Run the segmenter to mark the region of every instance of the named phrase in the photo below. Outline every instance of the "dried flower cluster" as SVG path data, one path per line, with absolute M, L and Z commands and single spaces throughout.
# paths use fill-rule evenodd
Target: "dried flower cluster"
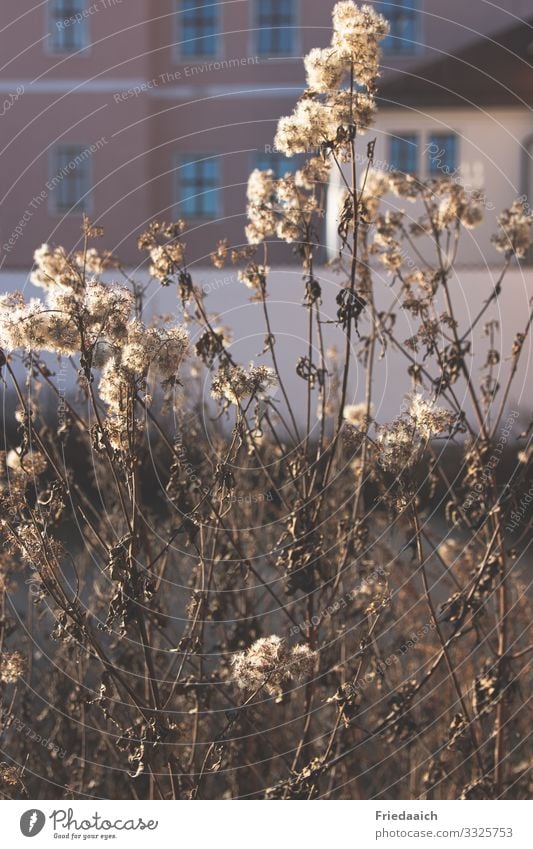
M 368 412 L 366 403 L 364 402 L 357 404 L 345 405 L 343 412 L 344 419 L 351 426 L 361 430 L 367 428 L 373 413 L 373 407 Z
M 519 258 L 524 257 L 533 244 L 533 215 L 531 211 L 522 200 L 516 200 L 510 208 L 503 211 L 499 217 L 499 233 L 493 237 L 493 242 L 498 251 L 515 256 Z
M 216 399 L 224 398 L 229 402 L 238 406 L 248 399 L 255 398 L 260 399 L 266 397 L 276 386 L 276 379 L 274 370 L 264 365 L 256 366 L 251 363 L 248 370 L 240 366 L 222 366 L 212 379 L 212 396 Z
M 275 635 L 258 640 L 244 652 L 239 653 L 232 661 L 235 680 L 243 690 L 254 692 L 264 687 L 268 693 L 279 696 L 284 686 L 291 681 L 300 682 L 311 676 L 316 660 L 316 653 L 303 643 L 289 648 L 284 640 Z
M 8 684 L 16 683 L 18 679 L 22 677 L 25 673 L 27 664 L 25 659 L 19 651 L 12 652 L 3 652 L 0 656 L 0 680 Z
M 177 381 L 178 373 L 188 349 L 188 333 L 182 326 L 166 327 L 148 326 L 135 316 L 135 296 L 125 285 L 104 283 L 93 277 L 83 277 L 80 255 L 69 257 L 62 248 L 53 250 L 46 244 L 34 253 L 36 267 L 31 280 L 46 290 L 45 300 L 31 299 L 27 304 L 20 292 L 0 298 L 0 345 L 8 351 L 19 349 L 29 352 L 50 352 L 60 355 L 81 355 L 93 381 L 93 368 L 100 371 L 98 386 L 100 397 L 108 405 L 109 419 L 108 434 L 114 447 L 123 448 L 128 399 L 145 389 L 148 375 L 153 374 L 163 381 Z M 86 269 L 95 273 L 107 267 L 105 256 L 90 248 Z
M 450 431 L 457 422 L 457 415 L 451 412 L 438 407 L 419 393 L 413 393 L 409 399 L 409 407 L 389 425 L 383 425 L 378 428 L 377 443 L 379 461 L 382 467 L 388 471 L 399 474 L 408 470 L 419 460 L 426 444 L 431 438 Z
M 276 147 L 288 156 L 300 153 L 309 153 L 324 147 L 336 149 L 345 154 L 352 127 L 363 133 L 372 124 L 376 106 L 374 97 L 379 69 L 379 43 L 388 33 L 388 22 L 369 5 L 357 6 L 350 0 L 344 0 L 336 4 L 333 11 L 333 35 L 330 47 L 323 49 L 315 48 L 305 58 L 308 89 L 298 102 L 292 115 L 280 120 L 275 140 Z
M 247 196 L 248 200 L 247 215 L 250 223 L 246 226 L 246 234 L 249 244 L 258 244 L 272 237 L 276 237 L 288 243 L 303 241 L 308 236 L 313 218 L 319 207 L 319 202 L 317 194 L 327 181 L 330 168 L 330 164 L 317 156 L 308 161 L 303 168 L 278 180 L 274 179 L 272 170 L 261 171 L 257 169 L 252 172 L 248 181 Z
M 385 173 L 369 171 L 362 195 L 366 210 L 371 215 L 375 227 L 373 240 L 369 246 L 370 253 L 376 255 L 387 270 L 392 273 L 409 273 L 408 262 L 410 254 L 402 247 L 407 235 L 412 238 L 429 236 L 438 241 L 442 233 L 458 230 L 461 226 L 472 230 L 483 221 L 484 199 L 481 192 L 467 192 L 465 188 L 448 177 L 422 182 L 411 175 L 393 171 Z M 380 198 L 389 192 L 412 203 L 421 202 L 425 213 L 413 221 L 406 218 L 406 212 L 400 208 L 388 209 L 383 213 L 378 212 Z

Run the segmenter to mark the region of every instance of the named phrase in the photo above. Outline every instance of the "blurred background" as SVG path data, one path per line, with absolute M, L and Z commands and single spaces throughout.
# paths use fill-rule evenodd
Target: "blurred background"
M 278 176 L 299 166 L 298 158 L 288 159 L 275 150 L 273 142 L 278 118 L 289 113 L 305 85 L 302 57 L 313 47 L 330 43 L 332 2 L 328 0 L 157 0 L 47 0 L 24 10 L 18 0 L 3 0 L 0 33 L 0 265 L 3 289 L 34 289 L 28 282 L 34 249 L 45 241 L 72 249 L 80 243 L 83 212 L 106 229 L 102 246 L 116 252 L 126 265 L 142 275 L 146 256 L 137 250 L 137 236 L 152 218 L 187 219 L 186 250 L 197 281 L 210 296 L 210 305 L 234 328 L 238 357 L 251 358 L 262 348 L 262 321 L 231 267 L 218 271 L 209 268 L 209 255 L 221 238 L 228 238 L 230 247 L 243 245 L 247 178 L 253 167 L 272 168 Z M 533 11 L 530 0 L 506 0 L 502 4 L 481 0 L 387 0 L 373 3 L 390 21 L 390 35 L 385 42 L 377 124 L 360 144 L 363 158 L 367 141 L 375 138 L 377 166 L 426 176 L 454 173 L 469 191 L 485 191 L 485 222 L 463 242 L 457 269 L 464 316 L 475 313 L 497 279 L 502 260 L 490 243 L 499 211 L 518 197 L 533 197 L 533 69 Z M 287 245 L 274 245 L 270 256 L 272 297 L 281 304 L 276 314 L 278 335 L 290 358 L 300 347 L 301 274 Z M 532 289 L 527 262 L 512 270 L 508 281 L 513 297 L 497 304 L 502 349 L 508 350 L 528 308 Z M 329 286 L 334 319 L 334 295 L 340 281 L 324 264 L 335 252 L 339 185 L 331 184 L 319 258 L 327 312 Z M 389 358 L 383 375 L 382 398 L 394 405 L 405 389 L 390 380 L 395 365 Z M 148 302 L 152 310 L 176 310 L 175 293 L 154 291 Z M 378 298 L 394 297 L 386 272 L 378 272 Z
M 187 218 L 190 230 L 187 237 L 190 260 L 201 265 L 218 239 L 225 235 L 233 246 L 243 242 L 246 179 L 252 167 L 271 167 L 279 174 L 298 165 L 275 151 L 273 141 L 278 117 L 288 113 L 304 87 L 302 56 L 314 46 L 324 46 L 331 40 L 331 0 L 157 0 L 49 0 L 24 11 L 17 0 L 3 0 L 1 32 L 0 240 L 2 268 L 29 268 L 34 248 L 45 240 L 73 246 L 80 236 L 80 218 L 84 211 L 106 228 L 106 243 L 133 267 L 140 262 L 135 236 L 154 216 Z M 463 259 L 470 265 L 483 266 L 497 258 L 485 237 L 494 230 L 494 210 L 509 204 L 516 196 L 532 194 L 533 10 L 530 0 L 506 0 L 501 5 L 483 0 L 388 0 L 372 3 L 390 20 L 391 32 L 385 43 L 379 117 L 375 132 L 377 161 L 401 170 L 426 176 L 447 167 L 474 188 L 486 189 L 488 221 Z M 329 230 L 324 222 L 324 243 Z

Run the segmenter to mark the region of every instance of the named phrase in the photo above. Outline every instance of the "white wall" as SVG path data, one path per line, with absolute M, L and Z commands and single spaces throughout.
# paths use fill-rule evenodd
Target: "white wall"
M 209 311 L 218 313 L 219 323 L 233 329 L 233 353 L 237 361 L 246 364 L 251 360 L 269 363 L 268 359 L 261 356 L 265 333 L 261 304 L 250 301 L 250 291 L 238 280 L 234 266 L 218 271 L 203 268 L 191 269 L 195 282 L 205 288 Z M 307 325 L 305 312 L 301 306 L 304 295 L 301 271 L 294 267 L 271 269 L 268 285 L 272 322 L 277 342 L 277 352 L 289 393 L 303 420 L 305 415 L 305 382 L 294 373 L 296 360 L 307 353 Z M 533 279 L 528 269 L 514 268 L 506 277 L 501 298 L 490 309 L 488 317 L 500 321 L 500 336 L 495 345 L 502 352 L 501 362 L 494 375 L 503 385 L 510 368 L 509 355 L 516 333 L 524 330 L 533 294 Z M 390 348 L 376 362 L 374 400 L 377 421 L 386 422 L 397 414 L 404 394 L 411 389 L 404 357 Z M 451 291 L 461 329 L 465 329 L 490 293 L 499 273 L 497 267 L 481 270 L 464 270 L 451 281 Z M 520 366 L 508 405 L 510 409 L 524 410 L 531 415 L 533 403 L 533 336 L 531 332 L 525 343 Z M 327 267 L 315 270 L 323 290 L 322 316 L 325 321 L 335 321 L 337 307 L 335 297 L 343 281 Z M 169 313 L 179 320 L 180 312 L 175 287 L 162 288 L 153 283 L 146 302 L 147 313 Z M 398 287 L 391 287 L 391 276 L 376 268 L 374 279 L 376 302 L 379 309 L 385 309 L 398 298 Z M 480 377 L 479 369 L 485 361 L 489 344 L 480 327 L 473 344 L 473 381 L 477 387 Z M 27 298 L 40 294 L 21 274 L 0 274 L 0 290 L 25 289 Z M 356 340 L 348 402 L 358 402 L 364 399 L 364 370 L 355 360 Z M 400 308 L 396 331 L 399 339 L 403 341 L 415 333 L 419 322 Z M 326 347 L 335 345 L 342 350 L 345 335 L 333 324 L 323 324 Z M 456 395 L 464 401 L 466 411 L 470 409 L 464 384 L 460 381 L 455 387 Z M 368 328 L 368 319 L 363 315 L 359 330 L 363 336 Z M 206 393 L 210 379 L 206 376 Z M 315 345 L 314 358 L 319 356 Z
M 430 114 L 423 109 L 401 108 L 380 111 L 376 127 L 361 140 L 358 149 L 363 163 L 367 141 L 376 138 L 375 160 L 384 170 L 389 168 L 389 143 L 391 135 L 406 132 L 419 134 L 419 162 L 424 158 L 424 151 L 432 132 L 455 132 L 458 138 L 458 160 L 461 183 L 468 189 L 484 189 L 486 197 L 485 219 L 482 225 L 469 233 L 463 243 L 458 259 L 459 265 L 480 268 L 497 264 L 501 258 L 490 243 L 490 235 L 496 231 L 497 214 L 515 199 L 523 194 L 526 188 L 524 177 L 525 144 L 533 133 L 533 119 L 527 109 L 511 108 L 492 108 L 490 113 L 477 109 L 432 109 Z M 327 229 L 328 248 L 334 251 L 338 243 L 335 218 L 341 184 L 340 178 L 334 172 L 329 199 Z M 393 208 L 404 208 L 411 219 L 421 212 L 416 206 L 390 196 L 386 201 Z M 419 175 L 427 176 L 423 169 Z

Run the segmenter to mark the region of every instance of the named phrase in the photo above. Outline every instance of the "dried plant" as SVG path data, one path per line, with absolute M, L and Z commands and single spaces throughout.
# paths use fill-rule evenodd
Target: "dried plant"
M 277 180 L 271 171 L 253 171 L 248 186 L 248 247 L 234 249 L 222 239 L 210 255 L 216 269 L 232 262 L 265 323 L 265 347 L 261 364 L 236 362 L 227 329 L 220 327 L 187 263 L 185 222 L 153 223 L 139 239 L 152 278 L 145 285 L 129 277 L 115 257 L 92 246 L 101 231 L 85 220 L 81 249 L 72 252 L 44 245 L 36 252 L 32 282 L 43 290 L 40 300 L 5 294 L 0 301 L 0 338 L 6 399 L 12 403 L 5 425 L 1 497 L 2 556 L 1 581 L 2 792 L 5 797 L 228 798 L 520 798 L 528 795 L 526 679 L 531 653 L 527 587 L 520 580 L 529 538 L 526 497 L 531 500 L 531 418 L 509 410 L 509 398 L 533 319 L 525 315 L 511 351 L 499 350 L 491 308 L 505 295 L 505 273 L 532 246 L 531 213 L 520 201 L 502 213 L 494 243 L 503 255 L 501 275 L 473 320 L 456 307 L 455 266 L 461 235 L 482 221 L 484 200 L 447 176 L 430 180 L 373 169 L 374 142 L 367 143 L 364 167 L 357 147 L 375 112 L 380 40 L 388 33 L 385 18 L 348 0 L 334 7 L 332 45 L 305 58 L 308 86 L 291 116 L 280 120 L 275 144 L 288 155 L 306 154 L 302 168 Z M 301 301 L 308 337 L 296 364 L 281 356 L 270 299 L 269 249 L 274 238 L 290 246 L 302 268 Z M 346 188 L 338 217 L 337 287 L 333 298 L 322 288 L 317 269 L 326 188 L 333 170 Z M 405 403 L 391 422 L 382 421 L 374 393 L 376 361 L 390 356 L 405 363 Z M 177 287 L 180 321 L 146 318 L 145 295 L 151 286 Z M 484 320 L 490 351 L 480 374 L 473 364 L 472 339 Z M 388 273 L 393 306 L 376 306 L 376 279 Z M 295 376 L 307 386 L 304 410 L 296 409 L 289 385 Z M 355 368 L 366 389 L 357 404 L 350 391 Z M 403 340 L 398 319 L 406 314 L 415 332 Z M 385 201 L 392 196 L 412 205 L 413 216 Z M 501 386 L 496 366 L 502 360 L 509 366 Z M 326 324 L 336 343 L 326 348 Z M 65 391 L 70 372 L 77 392 Z

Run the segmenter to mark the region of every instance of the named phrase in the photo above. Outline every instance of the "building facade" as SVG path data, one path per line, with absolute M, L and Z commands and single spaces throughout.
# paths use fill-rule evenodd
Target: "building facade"
M 6 0 L 2 3 L 0 92 L 0 268 L 29 268 L 34 248 L 44 241 L 74 247 L 79 240 L 83 212 L 105 228 L 105 244 L 133 268 L 144 258 L 137 250 L 137 236 L 152 218 L 186 218 L 189 261 L 202 266 L 219 239 L 227 237 L 232 245 L 242 244 L 245 221 L 245 190 L 248 173 L 255 166 L 284 170 L 291 165 L 272 148 L 277 119 L 291 110 L 304 85 L 302 56 L 313 47 L 330 42 L 332 0 L 317 4 L 316 0 L 157 0 L 49 0 L 24 11 L 16 0 Z M 410 102 L 411 74 L 421 76 L 418 70 L 480 42 L 498 41 L 498 33 L 512 29 L 530 12 L 530 0 L 508 0 L 504 9 L 483 1 L 389 0 L 373 3 L 391 20 L 391 33 L 384 46 L 382 111 L 377 128 L 378 156 L 406 170 L 432 166 L 427 154 L 428 144 L 444 149 L 447 163 L 471 167 L 475 179 L 500 173 L 490 189 L 500 207 L 531 179 L 527 164 L 531 151 L 530 100 L 485 106 L 423 102 Z
M 521 198 L 530 206 L 533 199 L 533 67 L 533 28 L 530 22 L 518 20 L 492 37 L 480 36 L 452 54 L 436 51 L 437 55 L 421 57 L 413 66 L 399 70 L 382 81 L 379 93 L 379 118 L 371 133 L 375 140 L 375 167 L 384 171 L 395 170 L 427 178 L 451 175 L 471 194 L 479 191 L 484 201 L 484 216 L 482 224 L 463 236 L 456 263 L 463 267 L 481 268 L 502 261 L 492 244 L 491 235 L 496 232 L 498 214 L 517 198 Z M 342 186 L 337 178 L 330 190 L 327 245 L 334 249 L 336 232 L 335 213 Z M 407 204 L 407 213 L 413 222 L 423 210 Z M 391 196 L 386 200 L 392 207 L 398 206 L 398 201 Z

